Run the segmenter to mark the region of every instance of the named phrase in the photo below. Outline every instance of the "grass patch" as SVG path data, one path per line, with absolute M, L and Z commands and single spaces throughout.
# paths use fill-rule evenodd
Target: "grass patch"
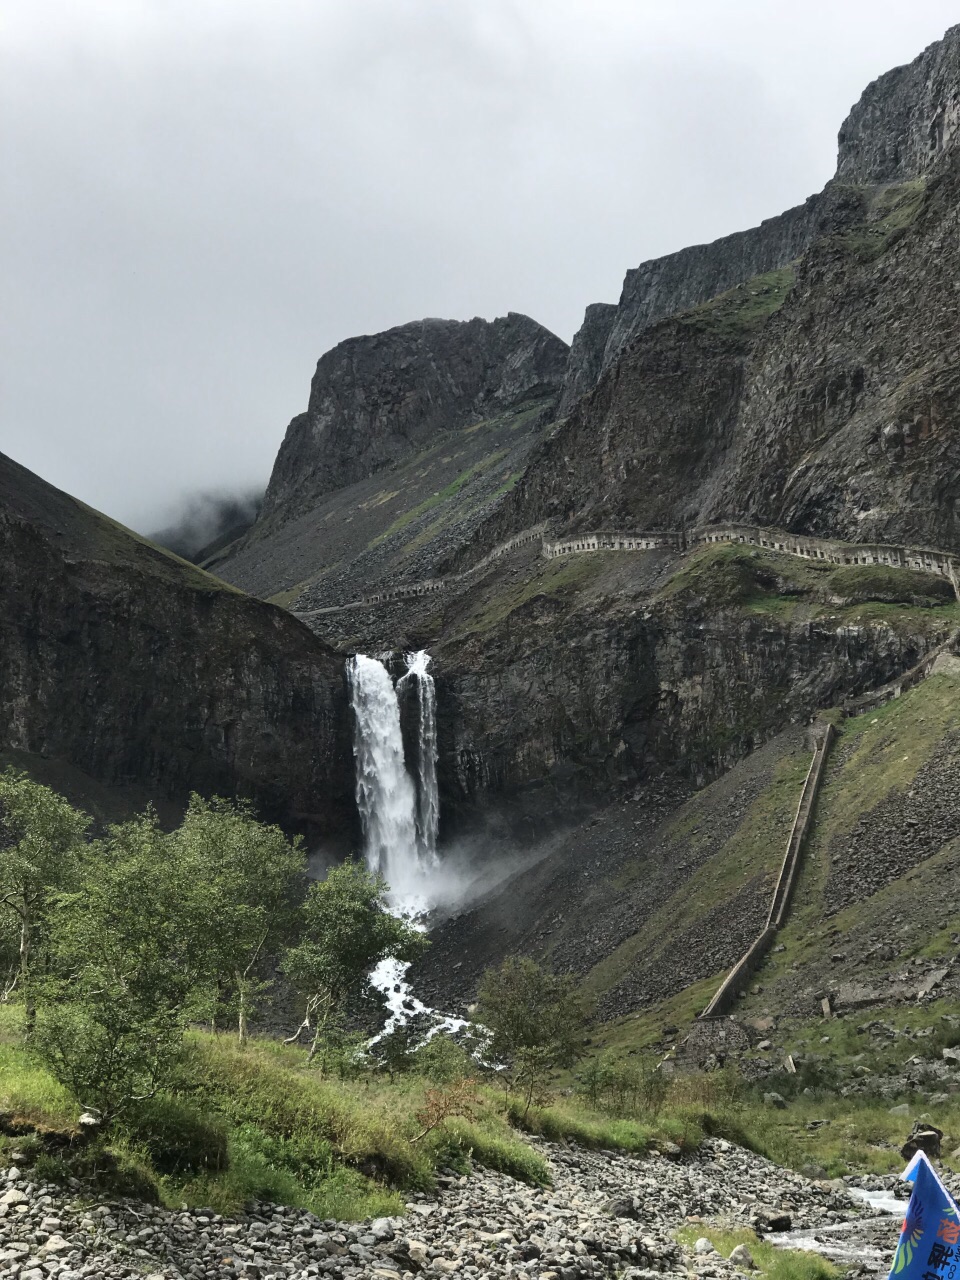
M 0 1005 L 0 1110 L 31 1122 L 72 1130 L 81 1111 L 64 1088 L 24 1052 L 21 1042 L 23 1027 L 23 1011 L 19 1005 Z
M 704 1223 L 700 1225 L 680 1228 L 676 1235 L 677 1241 L 690 1249 L 701 1236 L 707 1238 L 720 1254 L 727 1258 L 737 1245 L 746 1245 L 761 1275 L 768 1280 L 835 1280 L 843 1274 L 839 1268 L 815 1253 L 797 1250 L 784 1250 L 762 1240 L 752 1231 L 746 1228 L 732 1229 Z
M 523 474 L 523 471 L 516 471 L 510 475 L 500 487 L 493 493 L 492 498 L 494 500 L 503 496 L 512 491 L 516 486 Z
M 663 1052 L 669 1044 L 684 1035 L 695 1018 L 706 1005 L 716 990 L 722 975 L 715 975 L 695 983 L 653 1007 L 601 1025 L 595 1031 L 593 1039 L 595 1051 L 609 1050 L 627 1053 L 642 1052 L 655 1049 Z M 678 1033 L 666 1038 L 663 1034 L 663 1027 L 676 1027 Z
M 934 638 L 946 627 L 960 623 L 960 608 L 950 582 L 917 572 L 876 566 L 837 566 L 737 544 L 713 544 L 690 554 L 659 591 L 656 599 L 686 605 L 694 601 L 710 612 L 732 608 L 787 624 L 794 620 L 802 607 L 804 621 L 820 620 L 829 625 L 884 625 L 906 635 L 926 634 Z
M 792 265 L 781 269 L 760 274 L 713 298 L 679 317 L 679 323 L 719 337 L 745 337 L 754 333 L 781 307 L 795 280 L 795 270 Z
M 490 583 L 488 591 L 457 621 L 455 634 L 449 639 L 458 640 L 470 634 L 480 634 L 494 629 L 515 612 L 535 599 L 572 603 L 580 589 L 603 574 L 617 552 L 597 552 L 586 555 L 579 555 L 538 562 L 531 575 L 524 579 L 509 581 L 499 577 Z
M 415 506 L 402 514 L 383 532 L 372 539 L 369 545 L 372 548 L 380 544 L 438 506 L 458 496 L 463 489 L 476 477 L 495 467 L 510 451 L 504 448 L 479 461 L 459 474 L 455 479 L 442 489 L 430 495 Z
M 845 603 L 852 604 L 868 601 L 915 605 L 926 607 L 955 602 L 957 596 L 950 581 L 916 571 L 876 565 L 866 566 L 845 566 L 834 570 L 823 585 L 829 594 Z
M 525 1114 L 523 1103 L 518 1100 L 510 1102 L 509 1113 L 511 1122 L 518 1128 L 556 1142 L 573 1141 L 584 1147 L 599 1149 L 614 1149 L 642 1155 L 653 1147 L 658 1133 L 655 1125 L 637 1120 L 613 1117 L 560 1102 L 552 1106 L 539 1108 L 531 1107 Z
M 707 545 L 687 556 L 680 568 L 671 576 L 658 593 L 658 599 L 697 597 L 713 608 L 732 607 L 775 597 L 812 596 L 822 582 L 829 567 L 821 562 L 807 560 L 732 543 Z
M 877 196 L 865 222 L 847 231 L 828 237 L 829 242 L 836 244 L 863 262 L 872 262 L 896 242 L 917 219 L 925 206 L 928 195 L 925 178 L 921 178 L 888 187 Z

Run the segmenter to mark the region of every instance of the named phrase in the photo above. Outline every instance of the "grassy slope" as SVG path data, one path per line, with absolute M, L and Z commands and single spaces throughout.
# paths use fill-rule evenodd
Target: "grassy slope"
M 0 510 L 28 524 L 54 543 L 59 552 L 74 560 L 123 568 L 191 590 L 237 592 L 235 588 L 153 543 L 51 485 L 4 455 L 0 454 Z
M 905 633 L 926 633 L 960 623 L 960 609 L 950 584 L 925 574 L 877 566 L 839 566 L 734 544 L 703 547 L 689 556 L 659 591 L 659 599 L 697 597 L 718 608 L 737 607 L 749 612 L 789 620 L 793 617 L 847 625 L 880 620 Z
M 890 1114 L 890 1099 L 841 1098 L 830 1081 L 845 1076 L 897 1074 L 911 1055 L 937 1060 L 942 1046 L 960 1043 L 960 1003 L 951 992 L 926 1004 L 881 1003 L 825 1023 L 818 1017 L 783 1016 L 797 992 L 824 983 L 824 963 L 834 949 L 849 955 L 853 969 L 831 973 L 826 986 L 845 980 L 866 981 L 879 988 L 917 958 L 947 959 L 956 952 L 956 916 L 943 910 L 944 885 L 957 883 L 953 868 L 958 842 L 951 842 L 889 885 L 832 916 L 826 893 L 833 849 L 891 792 L 906 792 L 960 717 L 960 678 L 938 674 L 875 713 L 840 722 L 840 731 L 818 806 L 815 825 L 789 920 L 778 940 L 784 949 L 771 953 L 736 1013 L 743 1017 L 775 1016 L 774 1049 L 752 1055 L 761 1059 L 792 1053 L 809 1064 L 798 1078 L 784 1077 L 773 1085 L 788 1092 L 810 1080 L 817 1084 L 813 1097 L 794 1096 L 786 1115 L 756 1108 L 743 1113 L 754 1144 L 772 1157 L 797 1166 L 809 1159 L 833 1175 L 857 1168 L 888 1172 L 900 1169 L 899 1146 L 905 1135 L 904 1118 Z M 592 1049 L 629 1053 L 665 1050 L 664 1024 L 689 1025 L 723 975 L 716 975 L 641 1013 L 599 1028 Z M 721 894 L 740 864 L 749 866 L 750 833 L 759 829 L 758 818 L 787 802 L 787 788 L 799 791 L 800 760 L 794 775 L 786 757 L 778 774 L 746 816 L 741 828 L 699 875 L 707 893 L 700 906 L 682 903 L 681 910 L 697 912 L 711 900 L 711 883 Z M 678 903 L 669 901 L 639 936 L 595 969 L 587 982 L 597 987 L 613 980 L 639 949 L 657 946 L 667 963 Z M 960 1142 L 960 1094 L 946 1102 L 921 1105 L 947 1134 L 945 1155 Z M 861 940 L 872 935 L 891 939 L 891 959 L 871 961 L 866 974 L 856 969 Z M 897 1040 L 876 1031 L 879 1022 L 895 1025 L 902 1034 Z M 770 854 L 769 866 L 783 854 L 780 843 Z M 948 1166 L 960 1170 L 960 1159 L 947 1155 Z M 676 824 L 697 820 L 681 811 Z M 822 1128 L 806 1128 L 815 1119 L 828 1121 Z
M 927 634 L 934 641 L 960 622 L 960 607 L 935 579 L 905 571 L 829 565 L 733 545 L 706 547 L 689 556 L 660 586 L 653 599 L 667 604 L 695 597 L 718 609 L 729 608 L 787 619 L 795 615 L 840 627 L 880 622 L 905 635 Z M 634 964 L 654 957 L 669 965 L 671 948 L 712 909 L 732 899 L 745 884 L 757 880 L 771 887 L 780 865 L 809 761 L 806 751 L 791 749 L 779 762 L 774 780 L 744 814 L 734 835 L 657 910 L 655 917 L 592 970 L 584 983 L 589 996 L 596 997 L 611 989 Z M 618 573 L 629 565 L 630 558 L 611 551 L 552 561 L 538 560 L 528 573 L 512 579 L 493 574 L 447 622 L 448 643 L 482 638 L 501 627 L 533 601 L 547 599 L 570 611 L 591 607 L 589 602 L 619 594 L 624 584 Z M 710 989 L 710 982 L 697 984 L 697 994 L 682 993 L 661 1009 L 604 1028 L 603 1037 L 609 1043 L 647 1044 L 657 1039 L 662 1023 L 688 1020 Z M 687 802 L 667 828 L 666 839 L 684 858 L 711 844 L 710 787 Z M 842 784 L 847 803 L 859 807 L 883 793 L 891 778 L 879 776 L 875 783 L 858 774 L 860 758 Z M 893 715 L 911 723 L 908 698 L 878 712 L 882 724 Z M 856 738 L 868 728 L 870 718 L 849 721 L 843 728 L 844 741 Z M 939 677 L 917 693 L 925 702 L 938 700 Z M 931 738 L 946 716 L 926 717 L 925 733 Z M 620 876 L 625 889 L 640 869 L 627 864 Z
M 940 864 L 954 852 L 949 845 L 924 863 L 865 900 L 829 917 L 830 903 L 826 895 L 833 841 L 843 840 L 878 803 L 893 792 L 905 793 L 921 768 L 931 760 L 945 734 L 956 725 L 960 712 L 960 682 L 952 675 L 936 675 L 875 712 L 839 723 L 839 735 L 818 803 L 815 822 L 790 917 L 780 936 L 787 950 L 770 957 L 765 968 L 765 983 L 769 986 L 792 967 L 819 958 L 835 936 L 852 937 L 881 921 L 893 900 L 909 915 L 909 902 L 922 899 L 932 886 L 943 886 Z M 925 930 L 921 940 L 912 930 L 903 935 L 893 969 L 912 953 L 938 954 L 949 948 L 949 936 L 956 924 L 945 917 L 940 929 Z M 880 966 L 876 975 L 886 975 Z
M 795 281 L 795 269 L 791 266 L 756 276 L 709 300 L 679 317 L 681 324 L 725 337 L 748 335 L 760 328 L 770 316 L 779 309 Z
M 723 1135 L 795 1168 L 815 1158 L 834 1171 L 844 1171 L 853 1155 L 864 1167 L 893 1168 L 899 1121 L 856 1101 L 802 1098 L 788 1114 L 770 1110 L 726 1075 L 677 1077 L 662 1098 L 619 1110 L 598 1110 L 570 1092 L 532 1110 L 481 1083 L 472 1118 L 453 1117 L 418 1144 L 418 1117 L 431 1082 L 417 1075 L 342 1081 L 306 1067 L 304 1051 L 256 1040 L 241 1053 L 229 1039 L 196 1032 L 190 1037 L 176 1088 L 148 1104 L 136 1120 L 95 1146 L 64 1148 L 63 1139 L 77 1138 L 78 1106 L 19 1045 L 19 1011 L 0 1008 L 0 1110 L 6 1130 L 21 1129 L 21 1137 L 0 1137 L 0 1168 L 18 1151 L 29 1156 L 41 1178 L 88 1177 L 116 1193 L 138 1195 L 175 1207 L 184 1203 L 236 1214 L 252 1199 L 299 1205 L 324 1218 L 357 1219 L 403 1212 L 404 1191 L 429 1188 L 439 1167 L 468 1172 L 472 1161 L 538 1186 L 550 1182 L 549 1165 L 524 1139 L 523 1130 L 557 1141 L 642 1154 L 668 1143 L 690 1151 L 707 1135 Z M 811 1117 L 829 1122 L 808 1130 Z M 765 1272 L 771 1259 L 757 1257 Z
M 394 1083 L 376 1077 L 355 1081 L 325 1078 L 305 1064 L 305 1052 L 270 1041 L 254 1042 L 242 1053 L 228 1037 L 196 1032 L 191 1035 L 175 1089 L 154 1101 L 134 1124 L 111 1135 L 109 1150 L 124 1179 L 174 1206 L 184 1201 L 234 1213 L 254 1197 L 301 1205 L 324 1217 L 356 1218 L 400 1212 L 403 1189 L 429 1187 L 438 1165 L 466 1166 L 467 1158 L 536 1184 L 550 1180 L 544 1159 L 512 1133 L 489 1092 L 473 1119 L 454 1118 L 419 1142 L 413 1141 L 421 1128 L 417 1116 L 430 1083 L 419 1076 L 401 1077 Z M 74 1135 L 79 1107 L 20 1045 L 21 1010 L 0 1006 L 0 1110 L 7 1124 L 23 1122 Z M 0 1159 L 17 1145 L 36 1152 L 41 1143 L 32 1137 L 0 1140 Z M 45 1173 L 67 1175 L 69 1168 L 44 1155 Z
M 431 575 L 433 556 L 446 557 L 489 508 L 515 484 L 526 454 L 536 438 L 535 425 L 544 403 L 536 402 L 504 415 L 479 422 L 467 428 L 439 434 L 433 444 L 390 468 L 322 498 L 312 511 L 276 528 L 267 522 L 210 562 L 212 568 L 285 608 L 310 589 L 329 590 L 337 603 L 370 594 L 401 576 L 407 580 Z
M 668 899 L 647 924 L 592 970 L 585 982 L 586 991 L 593 997 L 612 987 L 639 956 L 667 965 L 680 937 L 703 916 L 725 900 L 732 902 L 740 887 L 759 876 L 771 889 L 780 865 L 809 761 L 803 753 L 791 753 L 779 761 L 775 780 L 749 808 L 735 834 Z M 686 804 L 668 827 L 676 844 L 685 838 L 705 843 L 710 842 L 710 795 L 702 792 Z M 628 866 L 622 878 L 626 880 L 632 871 Z
M 696 599 L 717 610 L 731 609 L 784 622 L 817 620 L 834 627 L 881 623 L 904 635 L 946 636 L 960 621 L 960 609 L 949 583 L 908 571 L 863 566 L 844 568 L 731 544 L 704 547 L 689 555 L 649 594 L 651 579 L 656 577 L 655 559 L 602 550 L 548 561 L 536 556 L 528 569 L 508 576 L 497 564 L 478 582 L 477 588 L 445 605 L 442 644 L 454 647 L 467 638 L 484 638 L 509 623 L 531 602 L 542 600 L 561 606 L 565 613 L 623 607 L 627 599 L 669 605 Z M 666 552 L 657 564 L 668 562 Z

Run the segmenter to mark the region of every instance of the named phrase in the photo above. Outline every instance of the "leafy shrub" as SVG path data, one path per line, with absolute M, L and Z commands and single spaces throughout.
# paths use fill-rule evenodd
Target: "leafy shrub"
M 593 1107 L 622 1115 L 655 1114 L 661 1109 L 670 1087 L 668 1078 L 660 1071 L 656 1060 L 618 1055 L 608 1051 L 588 1063 L 580 1074 L 578 1091 L 589 1100 Z
M 413 1056 L 413 1066 L 418 1074 L 435 1083 L 443 1084 L 462 1079 L 474 1073 L 476 1065 L 468 1052 L 459 1044 L 443 1033 L 439 1033 L 417 1049 Z

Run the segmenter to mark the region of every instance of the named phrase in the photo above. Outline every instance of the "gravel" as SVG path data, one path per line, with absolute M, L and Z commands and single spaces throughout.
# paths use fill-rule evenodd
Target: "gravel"
M 77 1184 L 67 1188 L 31 1182 L 29 1170 L 9 1169 L 0 1185 L 0 1276 L 26 1280 L 74 1280 L 78 1278 L 176 1280 L 237 1276 L 260 1280 L 304 1280 L 313 1276 L 354 1277 L 528 1277 L 532 1280 L 573 1280 L 617 1274 L 628 1280 L 695 1276 L 710 1280 L 731 1280 L 739 1272 L 721 1255 L 682 1248 L 672 1239 L 677 1227 L 706 1221 L 746 1227 L 788 1221 L 794 1231 L 835 1233 L 877 1217 L 865 1206 L 856 1204 L 842 1184 L 813 1182 L 721 1140 L 710 1140 L 690 1159 L 660 1155 L 644 1158 L 537 1143 L 553 1168 L 553 1187 L 538 1190 L 490 1170 L 475 1169 L 470 1176 L 442 1173 L 435 1192 L 412 1197 L 405 1216 L 350 1224 L 322 1221 L 304 1210 L 255 1203 L 244 1217 L 230 1220 L 204 1208 L 176 1212 L 135 1201 L 96 1196 Z

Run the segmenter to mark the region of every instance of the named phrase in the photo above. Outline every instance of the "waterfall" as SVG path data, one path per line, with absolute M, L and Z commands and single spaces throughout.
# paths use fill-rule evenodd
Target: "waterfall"
M 421 857 L 430 862 L 435 862 L 439 821 L 439 796 L 437 778 L 437 740 L 435 683 L 428 671 L 430 656 L 424 651 L 406 655 L 407 672 L 398 683 L 398 692 L 410 682 L 415 681 L 418 717 L 417 761 L 417 794 L 416 827 Z
M 427 674 L 428 655 L 422 652 L 409 656 L 408 671 L 396 689 L 384 664 L 360 653 L 347 661 L 347 675 L 354 718 L 354 750 L 356 765 L 356 797 L 363 831 L 365 858 L 371 871 L 383 874 L 390 888 L 392 902 L 406 911 L 424 911 L 428 905 L 428 874 L 436 862 L 436 844 L 439 810 L 436 774 L 436 714 L 434 680 Z M 401 685 L 414 680 L 418 706 L 418 731 L 416 747 L 416 783 L 406 767 L 398 694 Z
M 385 664 L 360 653 L 347 661 L 347 676 L 353 712 L 357 802 L 362 825 L 366 862 L 372 872 L 382 873 L 388 884 L 390 910 L 410 918 L 417 928 L 425 929 L 427 912 L 436 900 L 437 839 L 439 820 L 436 696 L 434 681 L 428 671 L 430 656 L 424 651 L 406 655 L 407 670 L 395 688 Z M 370 975 L 370 984 L 384 995 L 389 1013 L 385 1028 L 370 1042 L 371 1047 L 396 1026 L 415 1018 L 425 1040 L 441 1031 L 454 1034 L 467 1028 L 465 1020 L 433 1011 L 416 998 L 405 976 L 410 965 L 392 958 L 381 961 Z M 407 729 L 407 752 L 404 746 L 404 725 Z

